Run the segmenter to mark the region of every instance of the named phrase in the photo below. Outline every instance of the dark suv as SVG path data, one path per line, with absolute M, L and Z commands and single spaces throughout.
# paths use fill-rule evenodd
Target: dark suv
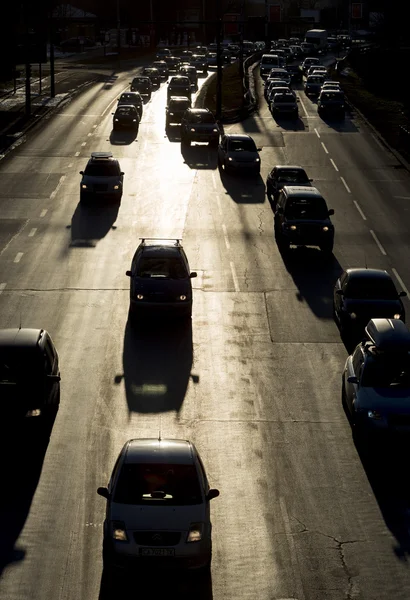
M 334 239 L 334 227 L 329 217 L 334 214 L 334 210 L 328 208 L 325 200 L 315 187 L 297 186 L 284 186 L 280 192 L 275 209 L 274 224 L 277 243 L 281 250 L 288 250 L 290 245 L 303 246 L 319 246 L 322 251 L 332 254 Z
M 0 329 L 0 392 L 2 404 L 2 424 L 7 427 L 12 424 L 21 424 L 27 420 L 41 422 L 47 425 L 53 422 L 58 409 L 60 398 L 60 374 L 58 353 L 50 336 L 45 329 Z
M 201 108 L 192 108 L 187 110 L 181 122 L 181 144 L 190 145 L 192 141 L 195 142 L 207 142 L 211 145 L 217 147 L 219 142 L 220 130 L 218 123 L 217 123 L 213 114 L 209 109 Z
M 151 79 L 147 76 L 140 76 L 134 77 L 130 85 L 130 92 L 139 92 L 144 101 L 148 101 L 151 99 L 152 91 L 152 84 Z
M 166 108 L 166 128 L 171 124 L 180 124 L 183 116 L 187 109 L 191 108 L 191 99 L 188 97 L 176 96 L 178 97 L 171 97 L 168 102 L 168 106 Z
M 132 260 L 131 270 L 126 271 L 126 275 L 130 277 L 130 307 L 129 314 L 131 319 L 138 315 L 152 313 L 156 315 L 160 314 L 169 313 L 183 317 L 190 318 L 192 313 L 192 290 L 191 279 L 198 275 L 194 272 L 190 272 L 187 257 L 179 240 L 169 240 L 154 238 L 141 238 L 141 242 L 138 247 Z
M 80 187 L 80 202 L 85 205 L 89 200 L 102 199 L 113 199 L 118 202 L 121 201 L 123 189 L 123 173 L 120 168 L 118 160 L 114 158 L 111 152 L 93 152 L 84 171 L 79 171 L 82 176 Z
M 169 81 L 167 91 L 167 102 L 173 96 L 179 96 L 191 98 L 191 83 L 189 77 L 185 75 L 177 75 L 171 77 Z

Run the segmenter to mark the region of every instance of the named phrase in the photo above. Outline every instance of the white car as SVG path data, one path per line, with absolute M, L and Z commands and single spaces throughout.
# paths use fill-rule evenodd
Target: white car
M 97 493 L 107 499 L 106 516 L 104 523 L 103 560 L 105 569 L 149 566 L 174 568 L 178 566 L 190 569 L 209 569 L 212 555 L 210 508 L 210 500 L 218 496 L 220 491 L 210 488 L 203 464 L 195 447 L 190 441 L 173 439 L 133 439 L 126 442 L 115 464 L 108 486 L 98 488 Z

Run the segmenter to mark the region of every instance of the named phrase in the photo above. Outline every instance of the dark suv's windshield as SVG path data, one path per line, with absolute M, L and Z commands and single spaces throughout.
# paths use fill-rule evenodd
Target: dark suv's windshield
M 285 216 L 289 219 L 323 220 L 328 219 L 328 210 L 325 201 L 321 199 L 310 200 L 296 199 L 287 203 L 285 211 Z
M 124 504 L 142 505 L 147 504 L 166 505 L 193 505 L 202 503 L 201 489 L 199 485 L 197 472 L 194 465 L 172 464 L 150 464 L 125 464 L 122 468 L 115 488 L 114 502 Z
M 188 277 L 188 273 L 182 260 L 176 257 L 142 257 L 138 265 L 136 274 L 140 277 L 151 278 L 183 279 Z
M 215 123 L 215 119 L 213 115 L 210 113 L 191 113 L 189 118 L 189 122 L 192 123 Z
M 282 183 L 287 182 L 297 184 L 303 184 L 310 183 L 306 174 L 303 170 L 295 169 L 296 170 L 287 169 L 282 171 L 278 171 L 278 181 Z
M 117 163 L 109 162 L 102 162 L 100 163 L 92 163 L 88 164 L 85 170 L 84 175 L 91 176 L 95 176 L 110 177 L 120 175 L 120 171 L 119 167 Z

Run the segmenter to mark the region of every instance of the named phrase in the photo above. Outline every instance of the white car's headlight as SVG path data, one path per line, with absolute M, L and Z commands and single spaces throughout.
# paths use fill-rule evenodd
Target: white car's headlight
M 121 187 L 118 185 L 114 185 L 113 188 L 115 190 L 117 190 Z
M 190 530 L 189 530 L 187 538 L 187 542 L 196 542 L 201 541 L 201 540 L 203 536 L 204 524 L 202 523 L 192 523 L 190 526 Z
M 213 128 L 213 132 L 218 132 L 218 129 L 217 128 Z
M 118 122 L 119 119 L 117 118 L 113 119 L 116 121 L 114 122 Z
M 369 418 L 375 420 L 381 420 L 382 418 L 382 416 L 380 412 L 376 410 L 369 410 L 368 413 L 367 412 Z
M 126 532 L 125 523 L 121 521 L 112 521 L 112 538 L 117 541 L 128 542 L 128 537 Z
M 294 231 L 297 229 L 296 225 L 291 225 L 290 228 L 293 232 Z
M 255 157 L 255 162 L 260 162 L 260 158 L 258 156 L 256 159 Z
M 87 189 L 88 186 L 86 184 L 82 184 L 81 187 L 83 189 Z
M 228 161 L 233 161 L 233 158 L 232 157 L 228 157 Z

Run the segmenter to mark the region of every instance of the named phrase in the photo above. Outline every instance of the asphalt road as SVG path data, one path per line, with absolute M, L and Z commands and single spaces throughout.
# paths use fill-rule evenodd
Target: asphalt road
M 29 439 L 18 434 L 2 451 L 1 564 L 0 596 L 5 600 L 85 600 L 135 598 L 142 596 L 226 600 L 389 600 L 410 598 L 409 550 L 410 504 L 406 453 L 369 462 L 358 454 L 341 402 L 341 373 L 347 353 L 332 318 L 332 287 L 342 268 L 365 265 L 386 269 L 398 279 L 398 289 L 410 289 L 410 265 L 408 260 L 410 183 L 409 175 L 355 115 L 348 115 L 343 125 L 327 124 L 317 117 L 315 105 L 300 91 L 300 122 L 276 124 L 262 99 L 260 113 L 225 130 L 251 133 L 261 150 L 262 176 L 258 181 L 219 174 L 214 150 L 194 145 L 182 153 L 177 134 L 169 140 L 165 133 L 165 84 L 147 104 L 137 139 L 111 130 L 111 109 L 131 77 L 122 75 L 92 86 L 34 131 L 0 165 L 0 327 L 45 327 L 52 335 L 60 354 L 62 378 L 60 407 L 47 448 L 34 448 Z M 102 527 L 105 505 L 95 488 L 106 483 L 123 442 L 132 437 L 156 437 L 159 431 L 166 436 L 192 439 L 202 455 L 212 487 L 220 488 L 221 496 L 212 501 L 214 555 L 211 580 L 146 574 L 110 590 L 102 577 Z M 196 270 L 192 330 L 151 327 L 134 335 L 127 326 L 129 281 L 125 274 L 141 236 L 182 237 L 192 270 Z M 335 211 L 335 250 L 330 262 L 314 249 L 293 250 L 285 263 L 274 242 L 272 211 L 265 195 L 264 180 L 271 167 L 279 163 L 301 164 Z M 121 207 L 95 211 L 79 208 L 79 173 L 94 150 L 113 150 L 125 172 L 125 189 Z

